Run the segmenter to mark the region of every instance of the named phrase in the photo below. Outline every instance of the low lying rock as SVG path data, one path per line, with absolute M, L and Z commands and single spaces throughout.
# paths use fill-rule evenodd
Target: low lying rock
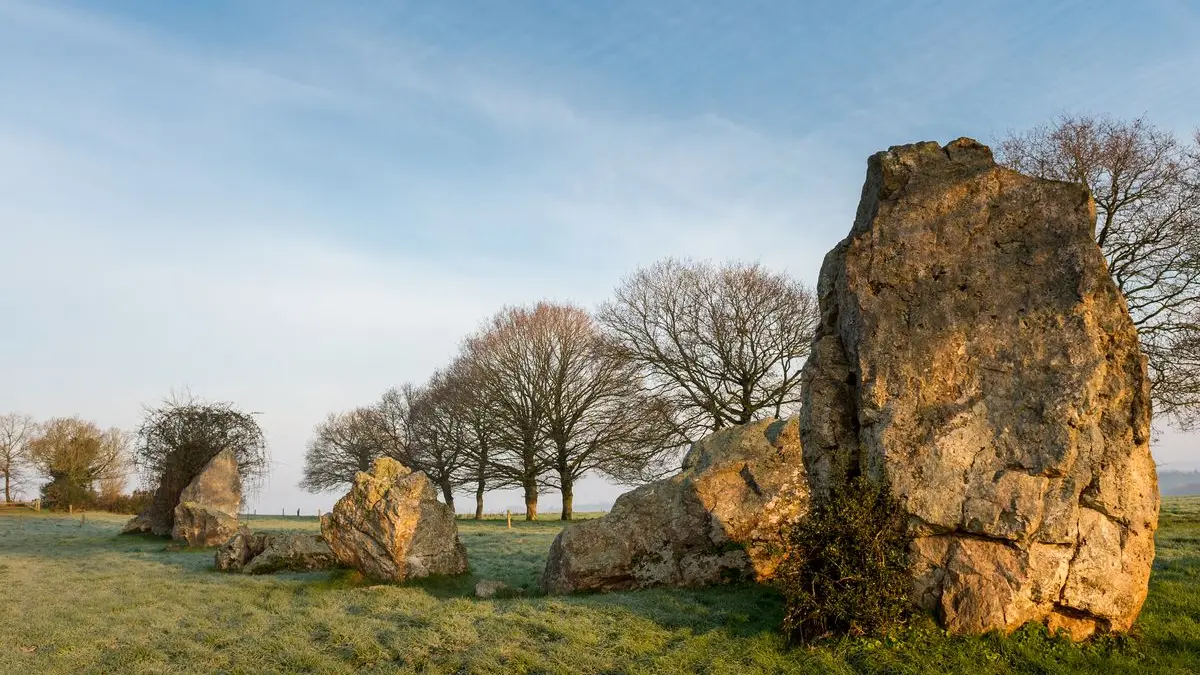
M 477 583 L 474 590 L 475 596 L 482 599 L 488 599 L 496 596 L 499 592 L 508 590 L 509 586 L 503 582 L 495 580 L 482 580 Z
M 219 547 L 215 555 L 215 566 L 219 571 L 232 572 L 240 572 L 249 561 L 265 549 L 265 533 L 251 533 L 249 529 L 243 526 L 239 528 L 237 532 Z
M 152 526 L 150 518 L 145 514 L 140 514 L 130 519 L 123 527 L 119 534 L 148 534 L 152 532 Z
M 694 444 L 678 475 L 640 487 L 619 497 L 609 515 L 569 526 L 553 541 L 543 577 L 543 589 L 550 593 L 637 588 L 656 586 L 703 586 L 744 579 L 771 579 L 782 557 L 782 530 L 808 512 L 808 490 L 796 418 L 785 420 L 770 419 L 722 430 Z
M 302 572 L 332 569 L 338 566 L 338 560 L 328 545 L 319 534 L 273 534 L 265 536 L 265 546 L 262 552 L 252 558 L 243 568 L 243 572 L 249 574 L 266 574 L 285 571 L 292 572 Z
M 338 566 L 338 562 L 329 547 L 319 535 L 298 533 L 253 533 L 243 526 L 238 532 L 220 547 L 215 556 L 217 570 L 229 572 L 240 572 L 248 574 L 267 574 L 279 572 L 302 572 L 332 569 Z
M 385 457 L 376 460 L 370 473 L 359 472 L 349 492 L 338 501 L 331 512 L 321 517 L 322 535 L 339 561 L 371 578 L 389 581 L 400 581 L 432 575 L 458 575 L 468 570 L 466 552 L 459 539 L 453 510 L 437 500 L 436 488 L 423 472 L 414 472 L 395 460 Z

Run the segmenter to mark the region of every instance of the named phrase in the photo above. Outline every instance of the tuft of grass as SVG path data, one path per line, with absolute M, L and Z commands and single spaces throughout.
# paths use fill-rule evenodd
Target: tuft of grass
M 502 519 L 457 522 L 473 569 L 468 577 L 379 586 L 348 570 L 258 577 L 215 573 L 212 550 L 170 550 L 162 538 L 115 535 L 127 517 L 88 512 L 87 516 L 0 509 L 0 586 L 6 593 L 0 608 L 0 673 L 609 673 L 1163 673 L 1200 673 L 1200 498 L 1166 499 L 1150 596 L 1134 634 L 1074 646 L 1033 625 L 1008 636 L 950 637 L 925 619 L 883 638 L 838 638 L 790 651 L 778 629 L 785 613 L 782 598 L 768 586 L 738 585 L 706 589 L 661 589 L 568 597 L 544 597 L 536 591 L 549 543 L 561 527 L 560 521 L 517 522 L 508 531 Z M 248 517 L 252 529 L 317 531 L 316 518 Z M 474 582 L 484 578 L 501 580 L 522 591 L 509 598 L 478 600 L 472 596 Z

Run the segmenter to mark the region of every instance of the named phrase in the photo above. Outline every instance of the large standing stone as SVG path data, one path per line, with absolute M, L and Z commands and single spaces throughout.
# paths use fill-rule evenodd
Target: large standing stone
M 801 423 L 805 460 L 816 499 L 851 470 L 888 481 L 909 516 L 915 597 L 955 632 L 1011 630 L 1029 621 L 1044 621 L 1081 639 L 1097 629 L 1127 630 L 1136 617 L 1147 593 L 1158 510 L 1156 474 L 1149 450 L 1150 401 L 1145 363 L 1127 307 L 1094 240 L 1095 207 L 1083 186 L 1031 178 L 997 166 L 988 148 L 968 138 L 941 147 L 932 142 L 896 147 L 871 157 L 857 217 L 850 235 L 825 257 L 818 288 L 822 317 L 805 375 Z
M 370 473 L 359 472 L 349 492 L 336 503 L 332 511 L 321 517 L 322 535 L 340 562 L 375 579 L 397 581 L 433 575 L 455 575 L 467 572 L 466 552 L 458 537 L 455 515 L 450 507 L 438 501 L 436 489 L 423 472 L 413 472 L 395 460 L 384 457 L 376 460 Z
M 543 587 L 550 593 L 666 586 L 702 586 L 742 579 L 770 579 L 781 558 L 781 529 L 807 512 L 808 488 L 802 462 L 797 422 L 793 420 L 766 420 L 722 430 L 694 444 L 683 463 L 681 474 L 636 489 L 619 497 L 609 515 L 569 526 L 554 539 L 543 577 Z
M 338 566 L 338 562 L 328 545 L 320 535 L 300 533 L 253 533 L 243 526 L 216 551 L 215 563 L 218 570 L 228 572 L 242 572 L 248 574 L 267 574 L 279 572 L 305 572 L 331 569 Z
M 241 502 L 241 483 L 238 472 L 238 464 L 233 451 L 226 449 L 216 455 L 181 493 L 180 500 L 175 508 L 172 535 L 173 539 L 186 541 L 189 546 L 219 546 L 237 532 L 237 518 Z

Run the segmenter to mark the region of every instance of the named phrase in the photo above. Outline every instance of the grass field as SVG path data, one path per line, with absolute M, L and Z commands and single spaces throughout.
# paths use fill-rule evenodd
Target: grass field
M 1149 599 L 1133 634 L 1078 646 L 1049 637 L 1038 627 L 1027 628 L 1011 636 L 950 637 L 925 621 L 888 640 L 845 639 L 788 651 L 776 631 L 782 611 L 780 599 L 766 587 L 740 586 L 693 591 L 659 590 L 570 597 L 544 597 L 535 592 L 546 552 L 561 524 L 515 522 L 509 531 L 501 520 L 459 522 L 472 567 L 471 576 L 399 586 L 370 584 L 351 572 L 294 574 L 260 578 L 213 572 L 211 550 L 169 550 L 163 539 L 115 536 L 126 517 L 103 514 L 64 515 L 0 509 L 0 673 L 496 673 L 1200 673 L 1200 497 L 1165 499 Z M 253 529 L 317 530 L 316 518 L 250 518 Z M 482 578 L 502 580 L 517 590 L 509 597 L 480 601 L 471 596 L 474 582 Z

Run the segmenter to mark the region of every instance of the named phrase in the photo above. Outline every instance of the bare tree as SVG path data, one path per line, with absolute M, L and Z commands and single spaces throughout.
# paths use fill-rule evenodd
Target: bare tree
M 468 425 L 457 415 L 453 393 L 444 372 L 438 370 L 424 387 L 406 389 L 409 403 L 409 415 L 407 423 L 408 448 L 406 455 L 415 467 L 425 472 L 441 490 L 445 503 L 454 509 L 454 491 L 468 482 L 469 457 L 465 451 L 468 437 Z
M 413 469 L 424 472 L 441 491 L 443 499 L 448 506 L 454 509 L 454 491 L 465 483 L 468 457 L 464 450 L 465 424 L 453 414 L 453 405 L 445 386 L 445 375 L 439 372 L 424 386 L 406 384 L 398 389 L 389 390 L 376 406 L 379 433 L 384 442 L 382 452 Z
M 32 417 L 16 413 L 0 414 L 0 473 L 4 480 L 4 502 L 11 503 L 14 492 L 22 487 L 31 468 L 27 445 L 36 430 L 36 424 Z
M 169 534 L 173 525 L 175 507 L 181 493 L 210 460 L 223 450 L 230 449 L 236 457 L 244 497 L 260 487 L 269 466 L 265 437 L 255 418 L 255 413 L 244 412 L 230 402 L 207 402 L 186 394 L 171 396 L 156 408 L 147 408 L 138 433 L 135 461 L 141 473 L 144 486 L 155 493 L 146 515 L 151 519 L 151 532 L 161 535 Z
M 349 412 L 331 414 L 314 428 L 314 434 L 307 446 L 301 488 L 314 493 L 332 491 L 352 483 L 357 473 L 369 471 L 375 459 L 384 455 L 384 444 L 378 431 L 378 417 L 376 408 L 358 408 Z
M 97 480 L 97 492 L 101 503 L 112 503 L 125 494 L 130 474 L 133 473 L 133 458 L 128 448 L 132 443 L 129 433 L 121 432 L 125 435 L 122 444 L 127 447 L 109 473 Z
M 520 487 L 524 494 L 527 520 L 537 520 L 538 494 L 544 487 L 540 479 L 551 467 L 543 450 L 547 440 L 544 410 L 539 401 L 537 389 L 544 370 L 534 347 L 532 311 L 514 307 L 502 310 L 464 343 L 463 357 L 470 362 L 479 396 L 488 402 L 492 414 L 491 439 L 493 444 L 487 460 L 488 470 L 497 480 Z
M 585 475 L 594 472 L 626 478 L 642 472 L 671 449 L 670 430 L 660 426 L 657 434 L 655 424 L 666 419 L 653 411 L 653 402 L 643 395 L 640 374 L 636 364 L 606 342 L 592 318 L 586 311 L 573 306 L 540 303 L 529 314 L 529 336 L 539 371 L 534 388 L 536 402 L 541 409 L 546 431 L 548 460 L 553 470 L 546 482 L 560 489 L 562 497 L 561 520 L 570 520 L 573 514 L 574 484 Z
M 58 505 L 85 505 L 95 499 L 97 482 L 124 476 L 128 466 L 129 435 L 119 429 L 102 430 L 92 422 L 72 417 L 52 419 L 39 426 L 34 434 L 29 438 L 27 447 L 29 456 L 41 473 L 49 477 L 50 481 L 42 490 L 47 500 Z
M 444 386 L 448 402 L 452 412 L 465 424 L 465 433 L 463 437 L 464 469 L 466 484 L 473 484 L 476 504 L 474 518 L 480 521 L 483 517 L 485 495 L 489 489 L 501 489 L 513 487 L 510 479 L 491 470 L 497 422 L 494 414 L 494 404 L 480 384 L 483 380 L 471 360 L 461 355 L 447 370 Z
M 638 366 L 649 382 L 649 391 L 675 408 L 671 416 L 681 441 L 694 441 L 711 431 L 765 417 L 784 415 L 799 406 L 800 371 L 809 350 L 819 311 L 813 293 L 787 274 L 772 272 L 757 264 L 729 263 L 719 266 L 708 263 L 665 259 L 626 278 L 616 290 L 614 299 L 601 307 L 598 319 L 623 354 Z
M 1066 116 L 1023 133 L 1011 133 L 998 144 L 1001 161 L 1011 168 L 1035 176 L 1084 184 L 1092 192 L 1097 212 L 1095 237 L 1108 262 L 1110 274 L 1125 296 L 1148 361 L 1154 410 L 1181 427 L 1193 426 L 1200 411 L 1200 131 L 1191 146 L 1141 118 L 1127 122 L 1104 117 Z

